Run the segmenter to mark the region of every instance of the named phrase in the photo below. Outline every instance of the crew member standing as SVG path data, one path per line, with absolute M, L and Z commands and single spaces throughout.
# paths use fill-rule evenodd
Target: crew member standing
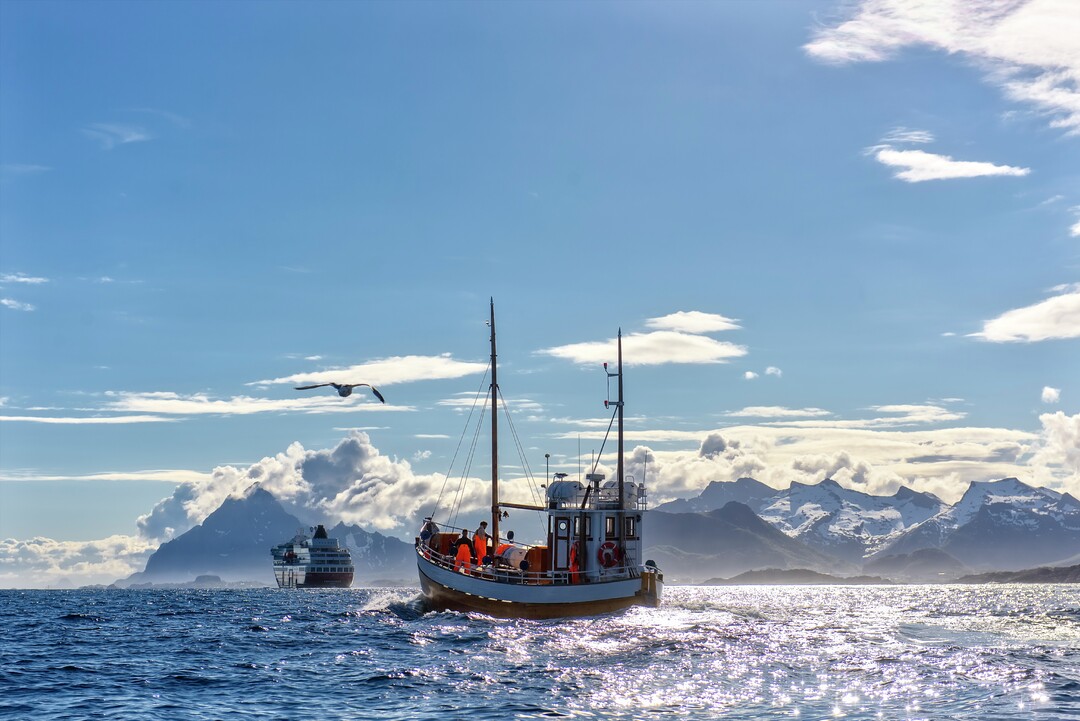
M 480 563 L 484 563 L 484 559 L 488 554 L 488 548 L 487 521 L 481 521 L 478 528 L 475 530 L 473 539 L 476 556 Z

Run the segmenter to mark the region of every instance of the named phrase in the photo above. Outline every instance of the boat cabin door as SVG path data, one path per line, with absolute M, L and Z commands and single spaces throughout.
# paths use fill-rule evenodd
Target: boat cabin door
M 565 570 L 569 568 L 570 531 L 572 525 L 570 517 L 556 516 L 553 520 L 553 570 Z

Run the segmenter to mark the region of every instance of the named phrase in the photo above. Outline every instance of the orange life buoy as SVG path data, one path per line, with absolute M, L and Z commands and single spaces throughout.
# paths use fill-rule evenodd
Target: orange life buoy
M 622 557 L 622 552 L 619 546 L 613 541 L 606 541 L 599 547 L 597 555 L 599 564 L 605 568 L 609 568 L 613 567 L 619 563 Z

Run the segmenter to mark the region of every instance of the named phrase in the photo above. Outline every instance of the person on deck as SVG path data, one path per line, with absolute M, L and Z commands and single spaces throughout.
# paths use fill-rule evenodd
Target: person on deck
M 488 548 L 487 521 L 481 521 L 479 526 L 474 533 L 474 538 L 473 543 L 476 557 L 482 564 L 485 558 L 488 554 Z
M 467 531 L 463 529 L 460 536 L 455 543 L 456 553 L 454 571 L 462 570 L 465 574 L 471 572 L 471 564 L 475 562 L 475 553 Z
M 420 536 L 421 544 L 427 548 L 432 550 L 436 550 L 436 543 L 439 530 L 437 524 L 433 521 L 432 517 L 426 517 L 420 532 Z

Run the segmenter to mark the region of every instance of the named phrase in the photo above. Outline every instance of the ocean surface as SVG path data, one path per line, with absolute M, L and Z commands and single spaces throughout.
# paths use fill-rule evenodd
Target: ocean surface
M 1080 719 L 1080 589 L 1076 586 L 991 586 L 667 587 L 662 607 L 566 621 L 509 621 L 452 613 L 424 613 L 415 589 L 287 590 L 140 590 L 0 591 L 0 718 L 39 721 L 83 719 L 476 719 L 546 718 L 835 719 Z

